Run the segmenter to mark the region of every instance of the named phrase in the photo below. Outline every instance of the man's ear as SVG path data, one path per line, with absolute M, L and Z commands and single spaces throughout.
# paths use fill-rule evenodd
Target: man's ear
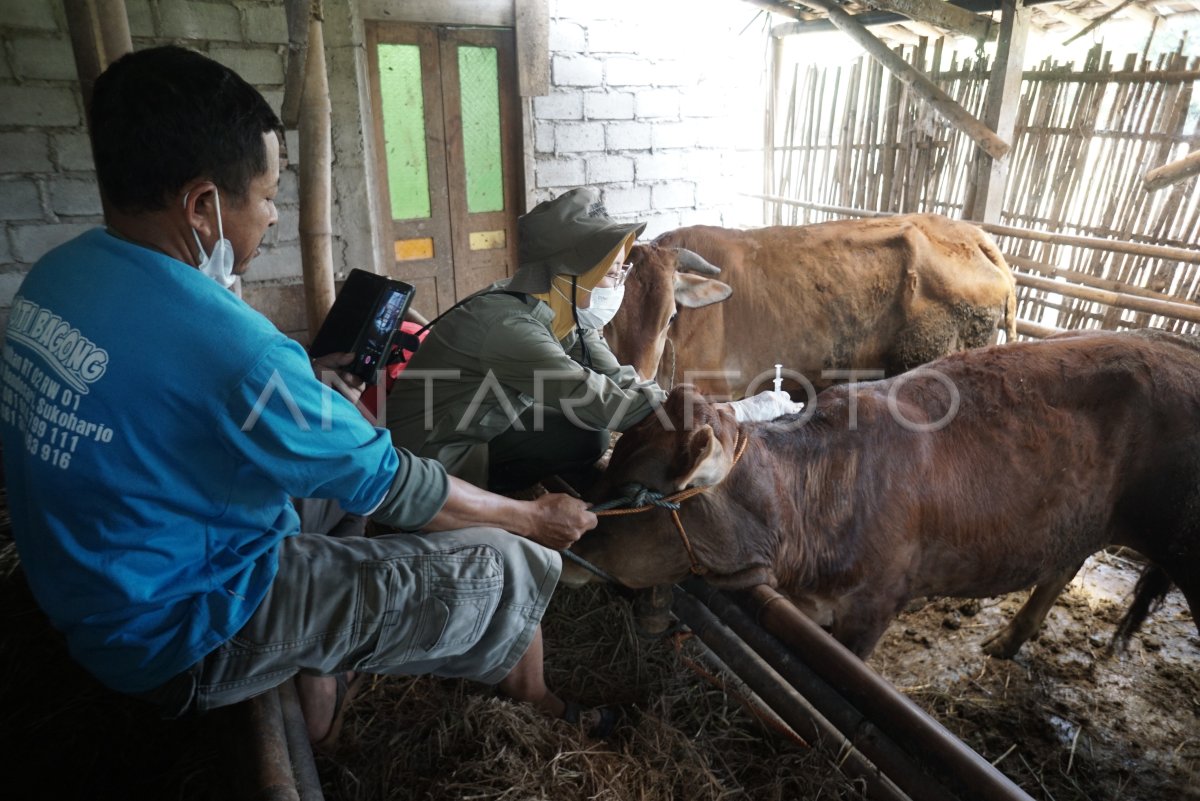
M 682 473 L 675 481 L 676 491 L 694 487 L 715 485 L 725 478 L 732 466 L 732 457 L 715 434 L 711 425 L 706 424 L 690 432 L 686 446 L 688 456 Z
M 179 196 L 181 201 L 188 226 L 200 233 L 202 240 L 216 239 L 216 184 L 209 180 L 196 180 L 186 184 Z

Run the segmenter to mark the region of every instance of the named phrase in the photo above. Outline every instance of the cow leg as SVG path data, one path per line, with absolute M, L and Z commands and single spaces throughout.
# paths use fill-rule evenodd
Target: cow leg
M 854 609 L 853 614 L 836 614 L 830 630 L 831 635 L 862 660 L 866 661 L 894 616 L 889 609 L 860 607 Z
M 1063 571 L 1036 585 L 1026 602 L 1006 627 L 983 642 L 983 650 L 988 655 L 997 658 L 1009 659 L 1015 656 L 1021 645 L 1037 632 L 1051 608 L 1065 587 L 1078 572 L 1082 566 L 1082 561 L 1069 569 Z
M 672 608 L 673 598 L 672 585 L 656 585 L 648 588 L 636 591 L 633 606 L 633 616 L 637 633 L 643 637 L 656 638 L 664 634 L 669 628 L 672 622 Z

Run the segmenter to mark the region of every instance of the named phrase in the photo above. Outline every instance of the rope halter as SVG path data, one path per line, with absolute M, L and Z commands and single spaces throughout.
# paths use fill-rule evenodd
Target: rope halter
M 590 507 L 598 517 L 635 514 L 658 508 L 669 509 L 674 524 L 689 557 L 691 572 L 696 575 L 705 575 L 710 571 L 696 559 L 694 550 L 679 515 L 681 502 L 707 491 L 718 484 L 689 488 L 665 495 L 636 483 L 622 485 L 627 495 Z M 743 435 L 739 428 L 734 448 L 734 456 L 726 479 L 739 462 L 749 442 L 749 437 Z

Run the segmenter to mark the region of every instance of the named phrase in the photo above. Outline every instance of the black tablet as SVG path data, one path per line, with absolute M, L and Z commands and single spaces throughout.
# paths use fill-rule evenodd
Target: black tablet
M 392 350 L 392 341 L 415 292 L 412 285 L 364 270 L 354 269 L 349 274 L 333 305 L 309 348 L 309 352 L 314 358 L 337 352 L 354 352 L 355 360 L 344 369 L 360 377 L 369 384 L 374 384 Z

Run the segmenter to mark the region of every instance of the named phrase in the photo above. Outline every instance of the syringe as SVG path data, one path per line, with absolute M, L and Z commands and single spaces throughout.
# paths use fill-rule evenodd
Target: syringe
M 781 371 L 782 365 L 778 363 L 774 365 L 775 369 L 775 377 L 773 381 L 774 385 L 774 392 L 781 392 L 782 380 Z

